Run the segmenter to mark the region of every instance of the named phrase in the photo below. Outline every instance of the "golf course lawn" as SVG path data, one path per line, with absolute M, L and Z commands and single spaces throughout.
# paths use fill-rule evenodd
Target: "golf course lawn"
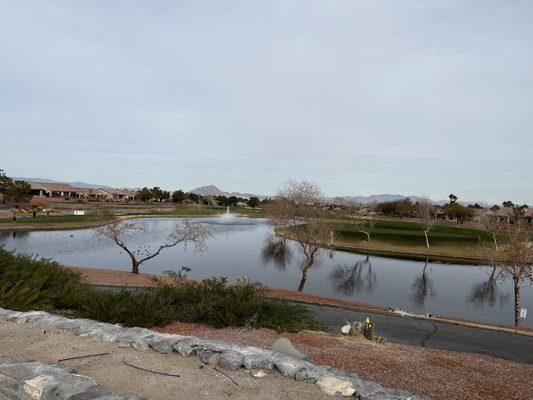
M 60 215 L 46 216 L 38 216 L 34 218 L 30 216 L 20 217 L 20 214 L 18 214 L 15 224 L 26 223 L 46 224 L 50 223 L 87 222 L 92 222 L 101 221 L 103 217 L 91 216 Z M 0 223 L 11 223 L 13 222 L 12 218 L 0 218 Z M 110 217 L 107 219 L 111 219 Z
M 446 256 L 484 259 L 490 256 L 493 246 L 492 238 L 485 231 L 477 229 L 450 225 L 435 225 L 428 234 L 430 245 L 429 250 L 426 246 L 423 225 L 411 222 L 380 220 L 375 223 L 373 228 L 361 228 L 370 232 L 371 242 L 369 243 L 365 233 L 358 231 L 357 227 L 349 223 L 339 223 L 334 226 L 336 245 L 386 251 L 424 255 L 441 255 Z

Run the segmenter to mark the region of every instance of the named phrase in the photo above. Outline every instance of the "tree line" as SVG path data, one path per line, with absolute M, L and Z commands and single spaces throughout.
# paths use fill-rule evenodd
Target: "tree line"
M 458 198 L 455 194 L 450 194 L 448 203 L 441 205 L 432 205 L 432 211 L 434 216 L 444 216 L 450 219 L 456 220 L 461 223 L 471 220 L 476 214 L 476 210 L 483 210 L 486 208 L 477 203 L 471 204 L 466 206 L 457 202 Z M 420 203 L 423 199 L 414 201 L 408 198 L 404 199 L 377 203 L 372 206 L 376 213 L 392 217 L 420 217 Z M 527 204 L 518 205 L 510 201 L 505 201 L 500 205 L 494 205 L 490 207 L 490 211 L 496 211 L 503 207 L 520 210 L 524 210 L 528 208 Z
M 239 204 L 244 204 L 250 207 L 254 208 L 266 203 L 266 200 L 261 201 L 258 197 L 253 196 L 249 198 L 245 198 L 234 196 L 225 196 L 221 195 L 217 196 L 204 196 L 194 193 L 177 190 L 171 192 L 163 190 L 159 187 L 147 188 L 149 187 L 143 187 L 136 196 L 139 201 L 147 202 L 151 201 L 160 202 L 172 202 L 177 204 L 184 203 L 190 203 L 207 205 L 236 206 Z

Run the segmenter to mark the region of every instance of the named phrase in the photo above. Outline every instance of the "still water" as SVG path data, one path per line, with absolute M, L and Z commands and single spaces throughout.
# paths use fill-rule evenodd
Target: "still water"
M 337 251 L 331 254 L 325 249 L 309 272 L 304 291 L 315 294 L 404 309 L 416 313 L 428 313 L 503 324 L 513 325 L 513 289 L 511 281 L 498 281 L 493 278 L 498 274 L 492 267 L 453 265 L 378 257 Z M 231 282 L 244 276 L 267 286 L 296 290 L 301 278 L 300 266 L 304 258 L 295 243 L 289 243 L 287 252 L 280 252 L 276 242 L 267 241 L 274 232 L 265 219 L 253 219 L 241 217 L 194 219 L 211 229 L 212 236 L 207 243 L 207 251 L 200 255 L 191 248 L 176 247 L 164 250 L 159 256 L 141 265 L 141 272 L 155 273 L 187 266 L 192 269 L 188 276 L 194 280 L 216 276 L 226 276 Z M 0 232 L 0 244 L 8 249 L 52 259 L 64 264 L 98 268 L 129 270 L 131 266 L 129 257 L 109 239 L 97 237 L 93 229 L 68 231 Z M 131 247 L 147 251 L 158 247 L 175 225 L 182 222 L 178 219 L 155 218 L 138 220 L 146 227 L 146 231 L 133 233 L 127 242 Z M 533 309 L 533 288 L 529 286 L 521 290 L 522 307 Z M 532 319 L 523 321 L 525 326 L 533 327 Z

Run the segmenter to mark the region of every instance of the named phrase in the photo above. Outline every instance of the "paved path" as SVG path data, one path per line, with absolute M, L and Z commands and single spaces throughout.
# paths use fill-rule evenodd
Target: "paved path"
M 306 304 L 304 306 L 311 311 L 315 318 L 324 323 L 335 333 L 340 332 L 341 326 L 345 324 L 345 320 L 350 321 L 362 321 L 368 316 L 373 320 L 376 328 L 376 333 L 391 342 L 448 350 L 486 354 L 521 363 L 533 364 L 533 337 L 484 329 L 473 328 L 444 323 L 398 316 L 361 312 L 332 307 Z

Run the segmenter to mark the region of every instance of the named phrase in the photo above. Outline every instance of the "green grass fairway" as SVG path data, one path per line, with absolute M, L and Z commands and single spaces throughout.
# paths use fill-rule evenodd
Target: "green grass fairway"
M 90 216 L 59 215 L 57 216 L 37 216 L 36 218 L 28 217 L 21 217 L 17 216 L 17 219 L 14 225 L 19 224 L 34 223 L 38 224 L 57 223 L 80 222 L 95 222 L 102 219 L 102 217 Z M 0 223 L 12 223 L 12 218 L 0 218 Z
M 421 224 L 410 222 L 380 220 L 375 223 L 374 227 L 370 229 L 371 241 L 385 242 L 398 245 L 425 246 L 424 230 Z M 435 225 L 428 234 L 430 245 L 467 245 L 467 246 L 488 244 L 492 243 L 491 238 L 486 232 L 478 229 L 458 227 L 449 225 Z M 357 242 L 366 241 L 366 235 L 358 231 L 356 227 L 350 224 L 336 224 L 335 229 L 336 233 L 344 240 Z

